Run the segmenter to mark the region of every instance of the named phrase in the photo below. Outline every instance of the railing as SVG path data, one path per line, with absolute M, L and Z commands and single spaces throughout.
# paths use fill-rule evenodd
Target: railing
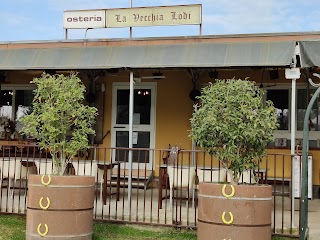
M 180 150 L 173 156 L 168 154 L 171 150 L 165 149 L 135 149 L 94 147 L 85 152 L 82 152 L 68 164 L 66 173 L 73 175 L 91 175 L 96 177 L 96 193 L 94 213 L 94 219 L 109 221 L 193 228 L 197 227 L 197 193 L 199 181 L 215 181 L 224 182 L 229 180 L 229 175 L 219 162 L 213 157 L 200 151 Z M 3 145 L 0 155 L 1 184 L 0 201 L 1 212 L 26 214 L 27 190 L 28 174 L 51 174 L 54 167 L 49 153 L 39 149 L 37 145 Z M 255 182 L 272 185 L 273 193 L 272 229 L 274 235 L 290 236 L 299 237 L 299 217 L 300 207 L 299 200 L 292 199 L 292 156 L 285 154 L 271 154 L 262 160 L 254 174 L 246 172 L 239 181 L 249 184 Z M 128 151 L 133 150 L 132 169 L 129 174 Z M 128 176 L 132 177 L 130 182 Z

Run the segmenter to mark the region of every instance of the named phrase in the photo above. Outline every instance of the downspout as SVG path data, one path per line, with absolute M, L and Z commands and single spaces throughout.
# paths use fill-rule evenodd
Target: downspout
M 96 93 L 95 92 L 95 81 L 100 77 L 96 77 L 93 81 L 90 81 L 90 93 L 93 94 L 94 97 Z M 89 137 L 89 141 L 91 146 L 95 145 L 94 144 L 94 139 L 95 135 L 91 134 Z M 95 99 L 93 102 L 89 103 L 89 106 L 94 107 L 95 107 Z M 95 129 L 96 122 L 95 124 L 94 122 L 93 128 Z

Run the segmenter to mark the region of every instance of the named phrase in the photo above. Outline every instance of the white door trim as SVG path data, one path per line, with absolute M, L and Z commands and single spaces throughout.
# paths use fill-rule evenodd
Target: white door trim
M 147 82 L 145 83 L 138 83 L 134 84 L 134 89 L 151 89 L 152 94 L 151 95 L 150 123 L 148 126 L 144 125 L 133 125 L 133 131 L 150 131 L 150 149 L 155 149 L 156 123 L 156 101 L 157 87 L 157 83 L 153 82 Z M 117 90 L 122 89 L 129 89 L 129 83 L 120 82 L 115 82 L 112 86 L 112 108 L 111 113 L 112 117 L 111 122 L 111 146 L 112 148 L 116 147 L 116 133 L 118 127 L 122 131 L 129 131 L 129 124 L 116 124 L 117 110 Z M 154 155 L 152 151 L 150 151 L 149 158 L 150 160 L 146 167 L 148 169 L 152 169 Z M 137 168 L 138 164 L 133 162 L 133 168 Z M 139 168 L 143 167 L 140 164 Z M 115 156 L 113 153 L 113 159 Z

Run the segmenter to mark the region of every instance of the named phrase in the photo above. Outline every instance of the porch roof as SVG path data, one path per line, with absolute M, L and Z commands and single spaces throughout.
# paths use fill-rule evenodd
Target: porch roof
M 301 41 L 299 42 L 300 48 L 301 61 L 302 67 L 311 67 L 320 66 L 320 41 L 315 41 Z
M 166 44 L 151 45 L 87 47 L 49 48 L 26 48 L 4 49 L 0 49 L 0 70 L 7 70 L 38 69 L 102 69 L 128 67 L 129 68 L 161 68 L 184 67 L 234 67 L 275 66 L 273 67 L 287 66 L 291 63 L 296 42 L 294 41 L 271 42 L 244 42 L 210 43 Z

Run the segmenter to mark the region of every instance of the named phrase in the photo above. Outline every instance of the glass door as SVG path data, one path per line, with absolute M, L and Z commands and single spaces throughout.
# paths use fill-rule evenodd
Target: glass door
M 133 151 L 133 168 L 138 168 L 138 164 L 140 164 L 139 169 L 146 168 L 151 170 L 152 164 L 152 155 L 150 150 L 140 150 L 143 148 L 149 149 L 154 148 L 155 108 L 155 91 L 156 87 L 155 84 L 147 83 L 149 84 L 135 84 L 134 87 L 133 135 L 133 148 L 137 148 L 137 150 Z M 127 148 L 129 147 L 129 96 L 130 92 L 129 88 L 129 84 L 120 84 L 118 83 L 113 85 L 112 117 L 112 147 Z M 128 161 L 128 151 L 123 150 L 119 151 L 114 151 L 115 159 L 121 161 Z

